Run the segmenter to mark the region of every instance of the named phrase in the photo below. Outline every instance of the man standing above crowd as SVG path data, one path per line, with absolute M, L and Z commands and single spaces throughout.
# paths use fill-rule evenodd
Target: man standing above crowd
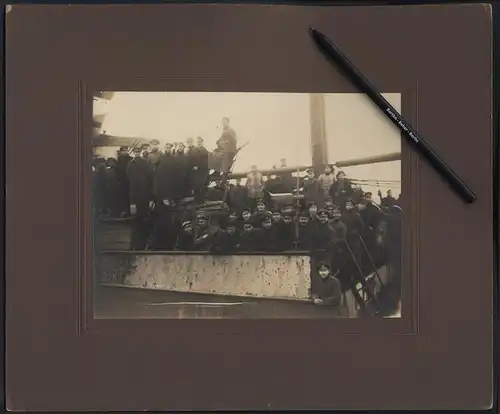
M 237 152 L 237 138 L 236 133 L 230 125 L 230 121 L 228 117 L 224 117 L 222 120 L 222 132 L 221 137 L 216 141 L 217 148 L 212 152 L 213 160 L 213 168 L 215 171 L 215 175 L 223 174 L 223 178 L 227 178 L 229 172 L 234 158 Z

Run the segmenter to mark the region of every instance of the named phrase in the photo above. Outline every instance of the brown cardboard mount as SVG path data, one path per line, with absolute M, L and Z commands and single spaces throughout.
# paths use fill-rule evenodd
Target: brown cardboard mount
M 493 288 L 492 163 L 492 7 L 483 4 L 463 5 L 345 7 L 260 5 L 168 4 L 164 5 L 14 5 L 6 16 L 7 182 L 7 352 L 6 397 L 9 410 L 90 410 L 357 409 L 487 409 L 493 404 L 492 331 Z M 357 92 L 347 79 L 319 54 L 306 29 L 311 25 L 328 35 L 382 92 L 402 92 L 403 114 L 476 192 L 477 203 L 465 205 L 420 157 L 403 144 L 404 243 L 403 250 L 404 277 L 401 319 L 268 320 L 97 320 L 92 318 L 92 245 L 89 195 L 90 187 L 90 136 L 92 128 L 92 91 L 139 90 L 299 92 Z

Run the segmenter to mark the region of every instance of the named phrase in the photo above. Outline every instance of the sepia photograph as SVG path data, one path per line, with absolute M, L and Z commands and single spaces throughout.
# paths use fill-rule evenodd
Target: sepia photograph
M 362 93 L 153 92 L 99 91 L 94 93 L 92 151 L 92 198 L 94 265 L 94 318 L 235 318 L 248 319 L 401 317 L 401 224 L 403 211 L 401 200 L 401 134 Z M 385 93 L 384 97 L 401 112 L 401 93 Z

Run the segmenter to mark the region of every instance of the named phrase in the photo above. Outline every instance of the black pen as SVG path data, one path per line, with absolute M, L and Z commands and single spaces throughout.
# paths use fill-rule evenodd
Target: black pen
M 435 169 L 448 181 L 450 185 L 463 199 L 466 203 L 472 203 L 476 200 L 476 196 L 470 189 L 434 150 L 430 146 L 402 117 L 395 109 L 375 88 L 348 59 L 330 39 L 310 26 L 309 31 L 316 42 L 350 77 L 353 82 L 359 87 L 361 91 L 368 95 L 372 100 L 385 114 L 403 133 L 409 140 L 412 145 L 425 156 Z

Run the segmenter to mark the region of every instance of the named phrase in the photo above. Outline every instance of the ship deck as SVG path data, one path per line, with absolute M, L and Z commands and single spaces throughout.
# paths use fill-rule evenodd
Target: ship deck
M 145 289 L 134 287 L 108 286 L 98 286 L 95 292 L 94 302 L 95 318 L 118 319 L 171 318 L 175 319 L 194 318 L 208 318 L 212 319 L 225 318 L 263 319 L 286 318 L 300 318 L 307 319 L 330 318 L 339 317 L 335 310 L 330 308 L 318 308 L 309 302 L 301 301 L 266 299 L 242 297 L 226 297 L 218 295 L 173 292 L 169 291 Z

